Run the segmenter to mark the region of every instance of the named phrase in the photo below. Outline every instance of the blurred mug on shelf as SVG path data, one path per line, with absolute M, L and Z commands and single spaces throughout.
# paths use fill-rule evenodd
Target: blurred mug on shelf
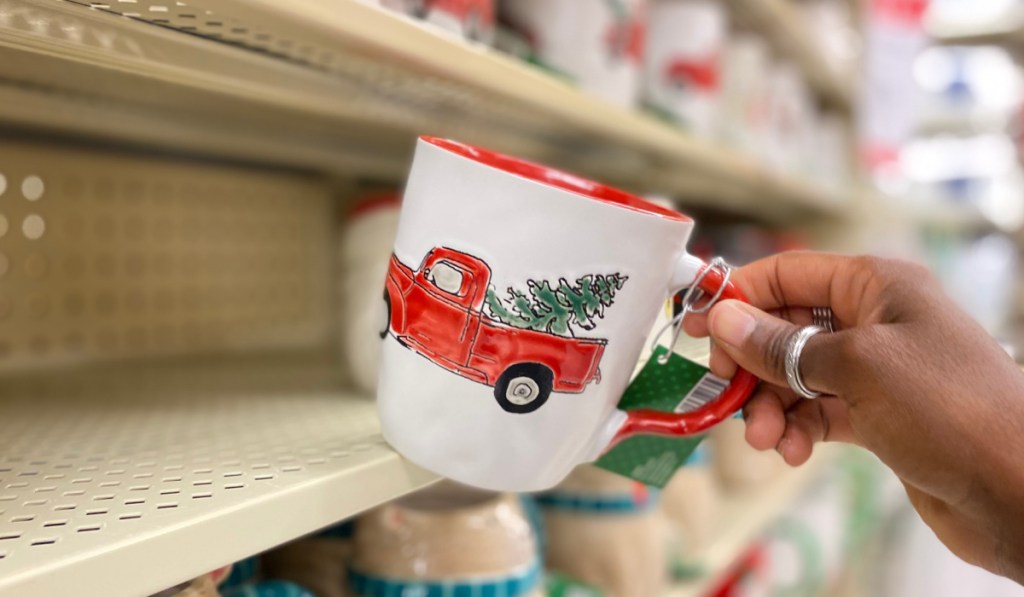
M 500 4 L 502 19 L 532 48 L 534 60 L 542 66 L 574 81 L 583 89 L 617 105 L 632 108 L 638 101 L 639 77 L 643 47 L 645 0 L 506 0 Z
M 347 568 L 352 556 L 352 543 L 353 523 L 346 522 L 311 536 L 302 538 L 284 545 L 264 554 L 262 558 L 264 570 L 268 578 L 286 580 L 307 588 L 318 597 L 348 597 Z
M 778 476 L 786 467 L 784 460 L 775 450 L 761 452 L 754 449 L 745 440 L 745 425 L 742 420 L 732 419 L 717 426 L 710 432 L 709 437 L 714 456 L 712 460 L 716 476 L 726 488 L 737 490 L 744 490 L 756 487 Z
M 341 236 L 340 251 L 342 350 L 349 375 L 360 390 L 372 394 L 376 392 L 380 358 L 380 341 L 386 315 L 382 310 L 381 297 L 398 225 L 400 198 L 397 193 L 382 193 L 367 197 L 357 202 L 346 215 Z
M 686 577 L 702 573 L 696 563 L 701 555 L 708 547 L 714 537 L 718 522 L 720 493 L 711 462 L 712 456 L 709 444 L 706 440 L 693 453 L 685 466 L 677 471 L 661 493 L 661 507 L 670 525 L 673 564 L 672 568 L 678 576 Z
M 490 43 L 494 36 L 496 16 L 495 0 L 379 0 L 381 5 L 396 10 L 425 21 L 474 41 Z
M 657 507 L 658 493 L 639 483 L 590 465 L 580 466 L 555 489 L 537 496 L 543 515 L 546 534 L 546 561 L 548 568 L 603 590 L 608 595 L 618 597 L 648 597 L 664 594 L 668 570 L 666 532 L 664 521 Z
M 651 0 L 649 11 L 646 51 L 644 58 L 643 98 L 647 106 L 701 136 L 712 137 L 717 130 L 720 96 L 721 63 L 727 28 L 726 7 L 717 0 Z
M 498 494 L 474 490 L 449 483 L 443 483 L 373 510 L 357 520 L 354 541 L 354 555 L 349 576 L 350 594 L 356 597 L 389 597 L 393 595 L 503 595 L 509 597 L 540 597 L 543 593 L 537 538 L 518 497 L 511 494 Z

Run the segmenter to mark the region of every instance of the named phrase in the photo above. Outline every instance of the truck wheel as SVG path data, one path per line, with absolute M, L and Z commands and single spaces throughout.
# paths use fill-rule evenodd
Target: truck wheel
M 509 367 L 501 375 L 495 384 L 494 393 L 497 402 L 505 411 L 518 414 L 531 413 L 540 408 L 549 398 L 553 385 L 553 374 L 550 369 L 542 365 L 534 363 L 521 363 Z

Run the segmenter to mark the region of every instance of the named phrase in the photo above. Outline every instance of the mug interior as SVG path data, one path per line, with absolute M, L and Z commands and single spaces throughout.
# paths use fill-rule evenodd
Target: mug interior
M 682 222 L 693 222 L 690 218 L 676 211 L 655 204 L 621 190 L 551 168 L 518 158 L 450 140 L 431 136 L 423 136 L 419 138 L 427 143 L 490 167 L 523 177 L 536 182 L 571 192 L 581 196 L 650 215 Z

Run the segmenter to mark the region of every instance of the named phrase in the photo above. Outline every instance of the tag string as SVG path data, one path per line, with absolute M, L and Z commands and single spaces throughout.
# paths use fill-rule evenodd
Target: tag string
M 682 310 L 661 328 L 653 340 L 651 346 L 652 351 L 659 345 L 662 337 L 667 330 L 672 329 L 671 341 L 668 346 L 669 351 L 659 356 L 657 360 L 660 365 L 664 365 L 668 363 L 670 356 L 682 332 L 683 322 L 690 313 L 700 314 L 709 311 L 721 297 L 729 283 L 732 269 L 721 257 L 715 257 L 698 275 L 687 290 L 682 300 Z M 722 283 L 714 295 L 701 307 L 695 306 L 706 296 L 700 285 L 712 270 L 720 270 L 722 275 Z

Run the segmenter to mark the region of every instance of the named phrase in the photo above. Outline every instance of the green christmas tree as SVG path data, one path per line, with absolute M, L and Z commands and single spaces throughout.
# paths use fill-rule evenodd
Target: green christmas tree
M 573 326 L 586 330 L 593 330 L 605 314 L 605 309 L 613 304 L 615 295 L 624 285 L 628 277 L 616 273 L 607 275 L 600 274 L 583 276 L 571 284 L 563 277 L 555 286 L 544 280 L 528 280 L 527 285 L 528 293 L 509 287 L 505 298 L 500 297 L 492 285 L 486 295 L 486 305 L 491 317 L 510 326 L 566 336 L 574 336 Z

